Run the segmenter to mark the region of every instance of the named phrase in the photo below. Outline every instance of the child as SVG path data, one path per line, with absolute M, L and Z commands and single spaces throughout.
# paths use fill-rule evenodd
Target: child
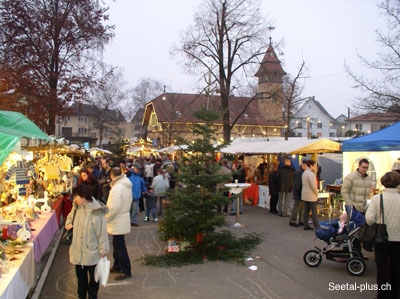
M 65 226 L 66 230 L 74 228 L 71 246 L 69 249 L 70 260 L 71 264 L 75 265 L 75 269 L 78 282 L 78 298 L 84 298 L 97 298 L 99 283 L 95 282 L 94 273 L 97 262 L 109 252 L 109 243 L 105 215 L 109 209 L 92 197 L 84 185 L 80 185 L 72 189 L 74 199 L 73 208 L 67 218 Z
M 156 208 L 157 196 L 156 196 L 152 187 L 148 187 L 147 192 L 144 196 L 146 200 L 146 216 L 144 220 L 145 222 L 149 221 L 150 212 L 152 213 L 153 221 L 157 222 L 158 220 L 158 218 L 156 216 Z

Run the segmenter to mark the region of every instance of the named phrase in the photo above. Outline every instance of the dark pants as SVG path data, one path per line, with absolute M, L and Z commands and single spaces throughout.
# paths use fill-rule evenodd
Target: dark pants
M 277 204 L 279 199 L 279 193 L 271 193 L 270 196 L 271 194 L 270 203 L 270 212 L 275 213 L 277 213 L 278 212 L 277 208 Z
M 142 195 L 139 200 L 139 210 L 140 212 L 145 211 L 144 204 L 144 200 Z
M 304 201 L 304 227 L 309 227 L 308 219 L 310 210 L 311 210 L 313 222 L 314 226 L 316 229 L 320 227 L 317 216 L 317 202 L 312 202 Z
M 292 223 L 296 223 L 298 217 L 299 224 L 301 224 L 303 223 L 304 213 L 304 201 L 295 199 L 293 199 L 291 214 L 290 222 Z
M 131 265 L 129 257 L 127 251 L 125 242 L 124 235 L 113 235 L 113 254 L 114 262 L 113 269 L 114 269 L 128 275 L 131 275 Z
M 389 246 L 375 246 L 375 256 L 377 268 L 377 283 L 381 290 L 378 291 L 378 299 L 388 298 L 392 299 L 396 298 L 400 298 L 400 285 L 399 287 L 400 279 L 400 242 L 389 242 Z M 382 290 L 382 286 L 383 284 L 383 289 L 390 285 L 391 290 Z
M 99 289 L 99 283 L 95 281 L 94 274 L 96 265 L 91 266 L 87 266 L 75 265 L 76 274 L 78 282 L 78 295 L 80 299 L 86 299 L 88 294 L 88 299 L 93 299 L 97 298 L 97 294 Z M 89 282 L 88 279 L 88 273 L 89 275 Z
M 223 212 L 226 213 L 228 212 L 228 203 L 224 204 Z M 223 194 L 227 199 L 227 203 L 229 199 L 229 192 L 224 192 Z M 221 206 L 217 206 L 217 212 L 220 213 L 221 213 Z

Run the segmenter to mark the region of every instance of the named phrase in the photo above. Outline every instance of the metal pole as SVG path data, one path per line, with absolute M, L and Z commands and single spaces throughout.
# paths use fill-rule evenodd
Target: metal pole
M 240 210 L 239 212 L 240 205 L 239 200 L 241 199 L 240 197 L 240 193 L 237 198 L 237 204 L 236 202 L 237 206 L 236 221 L 236 223 L 240 223 Z

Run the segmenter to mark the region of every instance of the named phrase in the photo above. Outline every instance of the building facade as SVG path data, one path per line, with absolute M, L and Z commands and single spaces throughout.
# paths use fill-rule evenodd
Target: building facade
M 338 132 L 337 130 L 338 124 L 337 122 L 327 111 L 314 97 L 310 97 L 307 101 L 305 101 L 298 111 L 294 115 L 291 121 L 291 128 L 294 135 L 298 137 L 338 137 Z
M 364 134 L 368 134 L 382 129 L 395 123 L 400 120 L 400 116 L 396 114 L 387 112 L 385 113 L 369 113 L 353 117 L 346 120 L 348 129 L 354 131 L 358 131 Z
M 132 133 L 130 123 L 126 121 L 124 117 L 119 110 L 110 110 L 106 112 L 104 122 L 100 123 L 99 116 L 101 113 L 100 109 L 93 105 L 84 104 L 75 106 L 72 113 L 68 116 L 58 117 L 56 128 L 56 136 L 64 138 L 73 142 L 80 143 L 89 142 L 91 146 L 96 146 L 107 145 L 119 139 L 130 138 Z M 100 139 L 102 140 L 100 145 Z
M 258 89 L 256 98 L 230 96 L 229 101 L 229 106 L 230 124 L 237 120 L 231 131 L 231 138 L 240 137 L 280 137 L 286 124 L 283 118 L 283 93 L 282 78 L 286 73 L 284 72 L 271 44 L 270 45 L 258 70 L 255 75 L 258 79 Z M 177 142 L 177 136 L 180 136 L 189 141 L 193 139 L 193 125 L 201 122 L 193 116 L 192 112 L 200 109 L 200 107 L 208 107 L 217 111 L 221 111 L 220 96 L 209 96 L 194 94 L 170 93 L 164 93 L 151 101 L 146 105 L 143 117 L 143 125 L 146 129 L 148 137 L 154 141 L 153 143 L 159 146 L 164 147 L 172 145 Z M 213 125 L 216 130 L 215 140 L 220 143 L 223 139 L 223 133 L 222 118 Z M 245 106 L 248 105 L 245 113 L 241 114 Z

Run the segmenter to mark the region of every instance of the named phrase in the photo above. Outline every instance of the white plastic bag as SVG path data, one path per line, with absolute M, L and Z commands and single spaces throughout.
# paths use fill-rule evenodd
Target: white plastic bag
M 102 258 L 101 258 L 95 268 L 95 281 L 98 282 L 105 287 L 107 283 L 110 271 L 110 262 L 106 256 Z

